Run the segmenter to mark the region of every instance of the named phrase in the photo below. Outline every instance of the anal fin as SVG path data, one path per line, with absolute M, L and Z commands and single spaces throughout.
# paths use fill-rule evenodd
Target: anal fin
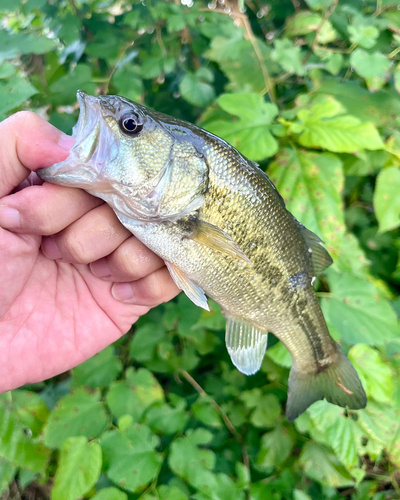
M 200 244 L 239 259 L 243 260 L 248 263 L 252 262 L 229 235 L 217 227 L 209 223 L 199 220 L 191 216 L 190 221 L 193 227 L 193 231 L 189 238 Z
M 208 305 L 207 298 L 203 290 L 191 280 L 187 277 L 183 271 L 176 266 L 166 261 L 165 263 L 168 269 L 172 278 L 177 286 L 184 292 L 193 303 L 202 308 L 208 311 L 210 310 Z
M 233 364 L 243 373 L 247 375 L 251 375 L 255 373 L 260 369 L 264 356 L 267 345 L 268 336 L 267 332 L 260 330 L 246 321 L 228 316 L 226 316 L 227 323 L 226 326 L 226 345 Z

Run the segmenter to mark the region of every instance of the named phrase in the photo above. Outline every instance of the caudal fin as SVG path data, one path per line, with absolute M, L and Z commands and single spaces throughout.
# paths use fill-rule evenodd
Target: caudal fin
M 319 373 L 312 374 L 308 373 L 304 374 L 292 367 L 289 377 L 289 385 L 288 398 L 286 410 L 286 415 L 289 421 L 293 421 L 313 403 L 324 398 L 328 401 L 342 407 L 347 407 L 351 409 L 361 409 L 365 407 L 367 402 L 365 393 L 356 371 L 349 360 L 339 348 L 339 357 L 338 361 Z

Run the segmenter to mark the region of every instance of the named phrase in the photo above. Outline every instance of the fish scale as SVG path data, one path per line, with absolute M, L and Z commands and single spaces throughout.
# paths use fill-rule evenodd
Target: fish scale
M 78 96 L 82 111 L 74 132 L 76 141 L 68 160 L 37 172 L 43 180 L 66 186 L 80 187 L 105 200 L 114 210 L 122 224 L 147 246 L 164 260 L 175 282 L 197 305 L 208 309 L 206 294 L 219 304 L 226 319 L 226 345 L 233 362 L 243 373 L 252 374 L 259 370 L 266 349 L 268 332 L 273 332 L 287 347 L 294 361 L 289 378 L 287 416 L 291 421 L 315 401 L 325 398 L 331 402 L 354 409 L 365 407 L 366 397 L 356 372 L 347 358 L 330 336 L 312 284 L 315 275 L 332 262 L 318 237 L 301 225 L 285 207 L 283 200 L 264 172 L 222 139 L 193 125 L 156 112 L 118 96 L 102 96 L 95 98 L 80 92 Z M 137 125 L 133 130 L 124 129 L 125 120 Z

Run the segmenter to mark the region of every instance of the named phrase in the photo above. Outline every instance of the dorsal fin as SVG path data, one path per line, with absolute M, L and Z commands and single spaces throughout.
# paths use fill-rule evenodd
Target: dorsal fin
M 322 246 L 323 242 L 316 234 L 309 230 L 303 225 L 299 223 L 301 233 L 305 240 L 309 248 L 311 255 L 314 273 L 315 277 L 316 276 L 329 267 L 333 262 L 333 261 L 327 250 Z
M 260 369 L 264 356 L 267 345 L 268 334 L 264 331 L 262 331 L 253 325 L 243 320 L 226 315 L 227 324 L 226 325 L 226 346 L 233 364 L 243 373 L 247 375 L 251 375 L 255 373 Z

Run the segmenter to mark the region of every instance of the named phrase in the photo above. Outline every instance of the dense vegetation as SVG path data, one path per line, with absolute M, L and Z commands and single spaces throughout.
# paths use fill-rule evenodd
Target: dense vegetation
M 284 416 L 290 358 L 281 343 L 272 341 L 259 374 L 245 378 L 231 364 L 224 345 L 224 321 L 215 303 L 209 313 L 194 306 L 183 296 L 150 312 L 121 340 L 64 376 L 0 396 L 0 491 L 4 498 L 45 498 L 73 500 L 83 497 L 98 500 L 223 500 L 400 499 L 400 339 L 399 335 L 400 239 L 400 0 L 259 0 L 206 2 L 142 0 L 0 0 L 0 119 L 21 108 L 34 110 L 68 133 L 77 119 L 76 90 L 119 94 L 163 112 L 194 122 L 221 136 L 266 170 L 295 216 L 325 241 L 335 263 L 316 283 L 328 327 L 356 366 L 370 400 L 365 410 L 353 412 L 319 401 L 291 425 Z

